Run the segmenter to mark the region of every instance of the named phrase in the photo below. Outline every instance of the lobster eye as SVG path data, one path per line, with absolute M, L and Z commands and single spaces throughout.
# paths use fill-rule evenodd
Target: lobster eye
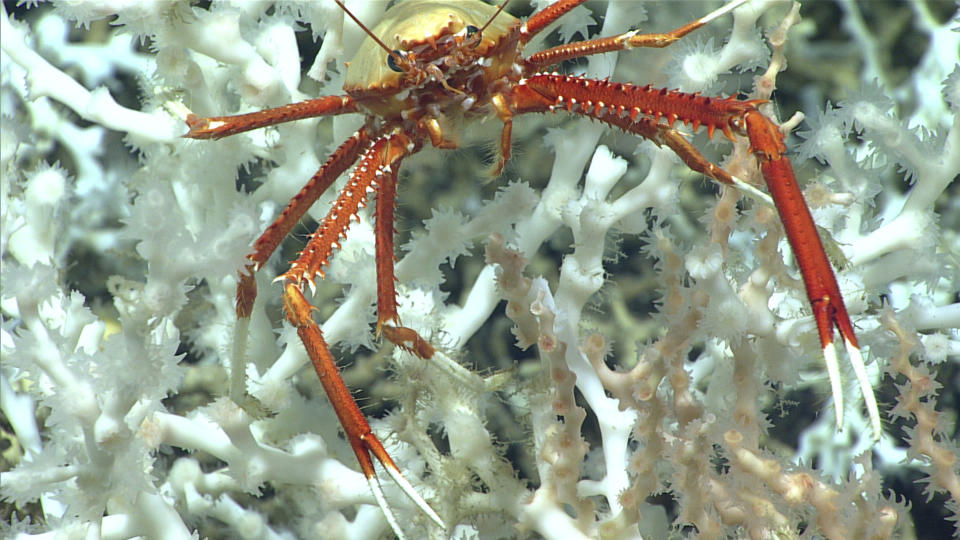
M 401 73 L 404 71 L 397 63 L 397 57 L 404 57 L 403 53 L 399 50 L 394 50 L 392 54 L 387 54 L 387 64 L 389 68 L 393 71 Z
M 465 26 L 465 39 L 469 39 L 476 35 L 480 32 L 480 28 L 476 26 L 472 25 Z M 480 38 L 478 35 L 477 39 L 478 43 Z

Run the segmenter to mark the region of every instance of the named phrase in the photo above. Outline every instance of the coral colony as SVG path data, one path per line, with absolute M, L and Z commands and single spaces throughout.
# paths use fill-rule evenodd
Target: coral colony
M 730 536 L 855 538 L 958 535 L 960 464 L 956 429 L 960 356 L 960 66 L 960 16 L 952 2 L 808 4 L 752 0 L 667 48 L 621 51 L 562 66 L 564 72 L 716 96 L 771 100 L 762 109 L 790 132 L 787 149 L 837 275 L 865 359 L 865 377 L 879 401 L 881 426 L 876 434 L 848 355 L 840 350 L 837 403 L 794 256 L 759 178 L 748 142 L 675 127 L 710 159 L 746 183 L 722 188 L 686 168 L 672 150 L 595 122 L 560 114 L 518 116 L 513 130 L 513 156 L 495 182 L 489 175 L 500 125 L 496 116 L 466 127 L 457 150 L 426 149 L 403 164 L 398 188 L 397 285 L 400 319 L 438 348 L 426 361 L 376 338 L 373 207 L 361 209 L 309 300 L 355 397 L 402 473 L 446 525 L 439 527 L 380 469 L 383 494 L 405 535 L 425 538 Z M 237 277 L 256 238 L 337 146 L 359 127 L 360 115 L 304 120 L 212 141 L 184 140 L 186 114 L 237 114 L 341 92 L 345 65 L 366 35 L 332 2 L 214 2 L 205 8 L 178 1 L 5 3 L 0 28 L 0 247 L 2 251 L 0 407 L 5 444 L 0 459 L 0 536 L 7 538 L 374 538 L 394 535 L 351 450 L 294 329 L 285 320 L 276 283 L 346 181 L 335 183 L 257 276 L 259 293 L 250 319 L 238 326 L 234 305 Z M 529 52 L 590 36 L 670 30 L 723 6 L 706 2 L 591 2 L 569 13 L 525 48 Z M 372 28 L 387 4 L 347 2 L 356 17 Z M 549 3 L 515 1 L 506 8 L 526 16 Z

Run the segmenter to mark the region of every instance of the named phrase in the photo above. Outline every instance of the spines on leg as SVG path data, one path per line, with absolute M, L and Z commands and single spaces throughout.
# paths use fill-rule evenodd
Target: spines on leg
M 413 145 L 409 138 L 401 134 L 393 134 L 378 138 L 371 143 L 329 212 L 320 224 L 297 259 L 291 263 L 290 269 L 278 278 L 301 284 L 305 281 L 312 285 L 317 276 L 323 277 L 323 267 L 327 265 L 334 249 L 338 248 L 353 218 L 355 219 L 360 208 L 366 205 L 369 195 L 378 191 L 380 184 L 391 168 L 396 166 L 401 159 L 413 151 Z
M 593 80 L 582 77 L 554 74 L 535 74 L 522 83 L 551 103 L 549 110 L 562 110 L 602 120 L 628 118 L 635 123 L 646 117 L 658 123 L 662 118 L 670 127 L 678 120 L 697 129 L 702 126 L 706 128 L 710 137 L 718 129 L 732 140 L 736 121 L 765 100 L 741 100 L 734 98 L 713 98 L 693 93 L 602 80 Z

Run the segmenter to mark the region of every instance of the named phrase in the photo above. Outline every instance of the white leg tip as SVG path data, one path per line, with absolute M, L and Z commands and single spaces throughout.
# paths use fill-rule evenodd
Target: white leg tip
M 878 406 L 874 392 L 866 370 L 862 355 L 858 347 L 854 345 L 849 341 L 845 339 L 845 346 L 852 366 L 860 387 L 870 420 L 875 442 L 880 439 L 882 432 L 880 416 Z
M 831 392 L 834 400 L 835 414 L 838 432 L 843 430 L 843 409 L 844 411 L 842 380 L 840 375 L 837 355 L 835 346 L 832 342 L 823 347 L 823 354 L 828 375 L 830 380 Z
M 391 528 L 396 535 L 398 539 L 403 540 L 405 537 L 402 530 L 386 499 L 383 493 L 381 486 L 377 477 L 374 475 L 367 478 L 370 488 L 373 493 L 378 505 L 381 509 Z
M 390 467 L 385 467 L 388 473 L 404 492 L 416 505 L 422 511 L 436 524 L 440 527 L 445 529 L 446 527 L 443 521 L 439 516 L 420 495 L 405 477 L 397 470 Z

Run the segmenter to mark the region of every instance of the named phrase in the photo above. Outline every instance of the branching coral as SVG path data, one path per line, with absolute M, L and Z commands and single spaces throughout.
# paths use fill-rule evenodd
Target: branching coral
M 875 445 L 854 386 L 847 389 L 846 429 L 837 433 L 814 325 L 775 211 L 735 190 L 704 187 L 669 151 L 591 123 L 558 117 L 517 118 L 513 159 L 500 182 L 486 182 L 483 146 L 496 138 L 495 120 L 468 131 L 458 152 L 427 150 L 406 163 L 401 179 L 401 247 L 397 271 L 402 320 L 441 349 L 428 363 L 373 341 L 375 294 L 371 215 L 361 213 L 313 298 L 324 332 L 390 452 L 457 537 L 663 537 L 667 535 L 889 537 L 910 528 L 947 534 L 960 512 L 955 409 L 960 348 L 960 216 L 956 180 L 960 167 L 960 90 L 958 14 L 922 1 L 901 8 L 844 2 L 803 6 L 756 0 L 667 49 L 630 51 L 567 67 L 590 75 L 718 95 L 739 92 L 772 100 L 765 113 L 782 116 L 810 205 L 830 247 L 889 424 Z M 297 122 L 212 142 L 182 140 L 182 107 L 204 114 L 232 114 L 341 91 L 343 63 L 364 37 L 331 2 L 220 3 L 204 8 L 165 1 L 89 1 L 3 8 L 0 77 L 0 249 L 2 253 L 0 409 L 17 442 L 0 460 L 5 537 L 379 537 L 389 533 L 293 331 L 281 321 L 278 293 L 270 282 L 289 253 L 261 271 L 245 365 L 236 365 L 233 305 L 236 273 L 256 236 L 359 121 L 352 117 Z M 674 28 L 717 6 L 704 3 L 623 3 L 577 8 L 550 38 Z M 756 167 L 745 143 L 711 142 L 701 133 L 692 140 L 733 175 L 755 182 Z M 386 494 L 411 535 L 443 537 L 392 485 Z M 924 521 L 910 515 L 927 508 L 921 496 L 888 491 L 903 477 L 918 478 L 946 511 Z M 887 55 L 915 38 L 928 41 L 905 63 Z M 355 14 L 372 25 L 385 5 L 354 1 Z M 909 40 L 882 26 L 898 17 L 913 20 Z M 325 214 L 332 192 L 312 210 L 308 223 Z

